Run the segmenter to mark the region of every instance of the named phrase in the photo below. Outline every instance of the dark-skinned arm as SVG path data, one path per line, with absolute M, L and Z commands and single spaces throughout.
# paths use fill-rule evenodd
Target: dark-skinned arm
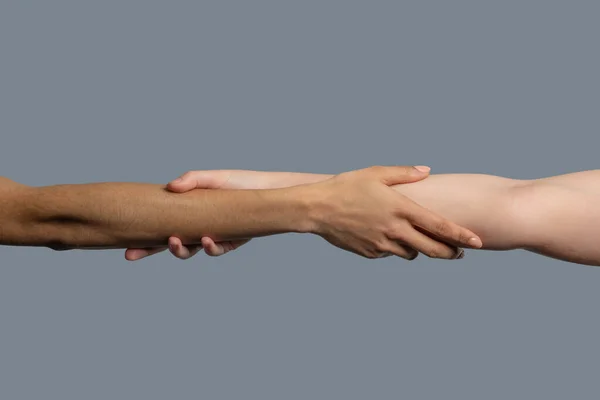
M 309 230 L 307 206 L 298 190 L 217 190 L 199 190 L 184 194 L 177 194 L 167 191 L 164 185 L 137 183 L 99 183 L 34 187 L 23 185 L 6 178 L 0 178 L 0 245 L 43 246 L 59 250 L 141 247 L 164 245 L 170 235 L 176 235 L 188 244 L 200 243 L 202 236 L 208 236 L 216 240 L 255 237 L 290 232 L 304 232 Z

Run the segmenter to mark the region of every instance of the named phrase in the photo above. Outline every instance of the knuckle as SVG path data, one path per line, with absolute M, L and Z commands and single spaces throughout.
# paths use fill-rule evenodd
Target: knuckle
M 396 201 L 395 202 L 389 205 L 388 206 L 389 211 L 394 218 L 396 218 L 405 219 L 406 211 L 404 206 Z
M 403 201 L 404 204 L 397 204 L 394 210 L 395 215 L 403 219 L 403 222 L 408 223 L 416 221 L 418 218 L 418 214 L 414 208 L 409 204 Z
M 390 247 L 387 239 L 379 239 L 374 245 L 374 251 L 379 252 L 386 252 L 390 250 Z
M 404 224 L 396 224 L 398 225 L 388 227 L 386 231 L 386 234 L 389 238 L 394 239 L 403 239 L 406 235 L 407 230 L 407 226 Z

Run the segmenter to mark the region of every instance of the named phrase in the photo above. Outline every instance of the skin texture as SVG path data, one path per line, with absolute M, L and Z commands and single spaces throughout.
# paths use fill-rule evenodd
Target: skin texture
M 600 229 L 596 221 L 600 221 L 600 170 L 572 173 L 553 177 L 530 180 L 519 180 L 479 174 L 451 174 L 431 175 L 428 179 L 403 185 L 394 185 L 393 189 L 429 209 L 475 232 L 483 240 L 483 249 L 490 250 L 525 249 L 542 255 L 580 264 L 600 266 Z M 203 186 L 238 186 L 242 188 L 262 187 L 283 187 L 288 184 L 295 185 L 329 179 L 332 175 L 288 173 L 275 173 L 233 170 L 229 171 L 199 171 L 186 173 L 179 182 L 171 182 L 168 189 L 182 193 Z M 144 250 L 132 250 L 135 255 L 144 256 Z M 171 251 L 179 257 L 177 246 Z M 178 239 L 172 236 L 171 241 L 178 245 Z
M 426 181 L 394 188 L 428 208 L 471 229 L 479 235 L 485 244 L 484 249 L 499 250 L 524 249 L 547 256 L 576 263 L 600 266 L 600 230 L 597 222 L 600 218 L 600 170 L 575 173 L 535 180 L 516 180 L 483 175 L 458 174 L 433 176 Z
M 373 167 L 342 174 L 313 184 L 266 190 L 198 190 L 183 194 L 171 193 L 162 185 L 135 183 L 103 183 L 30 187 L 2 178 L 0 182 L 0 244 L 49 247 L 57 250 L 144 247 L 164 245 L 170 236 L 178 237 L 184 244 L 198 244 L 204 236 L 216 242 L 231 241 L 239 243 L 250 238 L 290 232 L 317 234 L 336 246 L 368 258 L 377 258 L 391 253 L 409 259 L 416 257 L 415 248 L 433 257 L 452 259 L 459 254 L 458 245 L 481 246 L 480 239 L 472 232 L 434 214 L 391 189 L 391 185 L 418 181 L 428 177 L 427 173 L 412 167 Z M 426 231 L 441 241 L 423 235 L 420 231 Z
M 196 191 L 184 194 L 176 194 L 166 191 L 162 185 L 135 183 L 104 183 L 73 185 L 60 185 L 37 188 L 20 185 L 5 179 L 0 186 L 0 196 L 2 203 L 0 210 L 0 243 L 7 245 L 42 246 L 58 249 L 101 249 L 165 244 L 169 236 L 176 235 L 187 243 L 199 243 L 202 236 L 208 236 L 216 240 L 263 236 L 288 232 L 304 232 L 310 229 L 306 204 L 294 188 L 262 191 Z

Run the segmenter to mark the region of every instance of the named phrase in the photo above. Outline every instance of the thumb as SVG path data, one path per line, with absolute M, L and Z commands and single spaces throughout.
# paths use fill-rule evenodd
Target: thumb
M 223 171 L 189 171 L 178 178 L 172 181 L 167 184 L 167 189 L 173 192 L 182 193 L 197 189 L 216 189 L 220 187 L 224 179 Z
M 387 166 L 383 167 L 379 167 L 375 169 L 376 176 L 380 181 L 388 186 L 399 184 L 415 182 L 425 179 L 429 176 L 430 167 L 424 166 Z

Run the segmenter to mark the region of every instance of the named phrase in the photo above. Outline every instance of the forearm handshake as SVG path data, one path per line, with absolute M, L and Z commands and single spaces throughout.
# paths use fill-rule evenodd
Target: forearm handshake
M 31 187 L 3 179 L 0 186 L 0 194 L 3 204 L 0 213 L 2 224 L 0 243 L 10 245 L 45 246 L 59 250 L 77 249 L 144 248 L 165 245 L 172 236 L 187 245 L 199 244 L 203 241 L 239 243 L 255 237 L 292 232 L 317 234 L 338 247 L 369 258 L 374 258 L 393 254 L 408 259 L 416 257 L 418 251 L 433 257 L 450 259 L 460 256 L 459 246 L 480 247 L 480 241 L 474 233 L 423 208 L 390 187 L 391 185 L 419 181 L 429 174 L 412 167 L 374 167 L 309 182 L 287 185 L 282 183 L 241 190 L 232 187 L 192 190 L 186 193 L 177 193 L 160 185 L 133 183 L 104 183 Z
M 408 201 L 413 201 L 431 211 L 460 225 L 477 234 L 483 242 L 483 250 L 502 250 L 523 249 L 539 254 L 574 263 L 600 266 L 600 170 L 592 170 L 539 179 L 526 180 L 512 179 L 480 174 L 442 174 L 390 186 L 397 193 L 404 195 L 400 208 L 406 218 L 395 226 L 405 228 L 407 233 L 411 232 L 410 226 L 429 237 L 439 237 L 439 231 L 448 232 L 448 226 L 438 221 L 437 236 L 435 225 L 424 225 L 416 216 L 425 215 L 436 218 L 434 214 L 419 214 L 423 208 L 402 208 Z M 169 190 L 182 193 L 198 188 L 244 189 L 257 188 L 275 188 L 319 182 L 331 179 L 332 175 L 230 170 L 214 171 L 194 171 L 186 173 L 178 180 L 168 183 Z M 184 246 L 178 237 L 170 237 L 169 242 L 170 251 L 179 258 L 189 258 L 201 250 L 212 256 L 223 254 L 242 245 L 245 241 L 216 242 L 206 237 L 202 239 L 202 246 Z M 127 258 L 134 260 L 162 251 L 165 247 L 148 249 L 128 249 Z M 401 237 L 395 242 L 408 249 L 418 241 L 418 236 L 413 236 L 412 241 L 406 236 L 394 235 L 391 225 L 386 226 L 391 237 Z M 357 172 L 368 174 L 381 168 L 377 167 Z M 425 231 L 424 226 L 434 227 L 431 231 Z M 379 249 L 379 254 L 386 248 L 383 244 Z M 441 255 L 433 250 L 429 255 Z
M 367 258 L 377 258 L 393 255 L 412 261 L 420 252 L 432 258 L 449 259 L 463 258 L 463 248 L 495 250 L 523 249 L 563 260 L 586 265 L 600 265 L 600 248 L 597 244 L 600 233 L 600 171 L 588 171 L 535 180 L 519 180 L 479 174 L 451 174 L 430 176 L 427 167 L 378 166 L 335 175 L 229 170 L 189 172 L 167 185 L 132 183 L 102 183 L 30 187 L 0 177 L 0 245 L 43 246 L 58 250 L 127 248 L 127 260 L 138 260 L 169 248 L 180 259 L 190 258 L 201 250 L 212 256 L 221 255 L 246 243 L 253 238 L 291 232 L 316 234 L 337 247 Z

